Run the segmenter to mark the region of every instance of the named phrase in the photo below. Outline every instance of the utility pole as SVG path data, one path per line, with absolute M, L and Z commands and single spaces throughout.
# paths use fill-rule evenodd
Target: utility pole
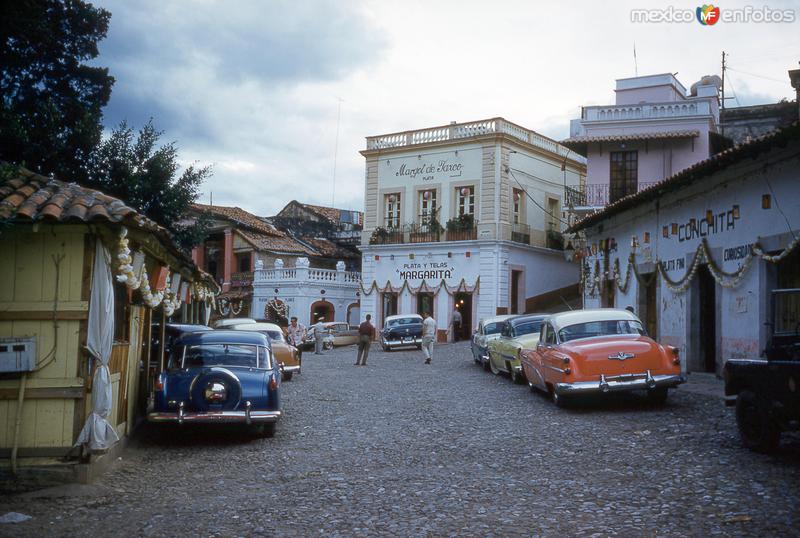
M 722 50 L 722 59 L 721 68 L 722 72 L 721 79 L 721 88 L 720 121 L 720 133 L 724 138 L 724 122 L 723 117 L 725 106 L 725 83 L 726 61 L 726 52 Z

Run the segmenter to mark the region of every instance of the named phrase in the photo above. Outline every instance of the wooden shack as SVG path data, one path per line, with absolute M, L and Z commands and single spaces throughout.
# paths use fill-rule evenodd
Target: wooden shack
M 151 343 L 158 335 L 153 324 L 169 318 L 186 323 L 203 323 L 210 309 L 204 308 L 220 289 L 174 243 L 166 230 L 117 199 L 94 190 L 17 169 L 0 181 L 0 354 L 33 343 L 36 358 L 27 366 L 0 361 L 0 458 L 0 464 L 16 471 L 58 462 L 77 480 L 87 481 L 120 450 L 145 411 Z M 102 451 L 76 443 L 92 410 L 92 384 L 98 363 L 87 350 L 93 277 L 98 242 L 110 256 L 113 279 L 114 335 L 108 368 L 112 396 L 107 421 L 121 441 Z

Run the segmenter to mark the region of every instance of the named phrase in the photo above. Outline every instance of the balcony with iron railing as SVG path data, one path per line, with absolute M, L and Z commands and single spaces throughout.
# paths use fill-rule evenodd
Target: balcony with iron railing
M 443 228 L 435 218 L 431 219 L 430 215 L 420 215 L 420 222 L 396 226 L 396 221 L 388 221 L 384 227 L 378 227 L 373 230 L 369 242 L 371 244 L 393 244 L 439 242 L 444 241 L 468 241 L 477 239 L 477 223 L 471 215 L 457 217 L 449 220 Z
M 626 196 L 639 192 L 656 184 L 658 182 L 627 182 L 629 183 L 619 185 L 601 184 L 592 184 L 565 186 L 565 197 L 564 204 L 565 208 L 579 209 L 584 208 L 601 208 Z
M 519 243 L 527 244 L 529 245 L 531 241 L 531 229 L 530 225 L 522 223 L 513 223 L 511 229 L 511 241 Z
M 490 119 L 464 123 L 453 123 L 449 125 L 382 135 L 367 138 L 367 150 L 398 148 L 422 144 L 464 139 L 491 134 L 505 134 L 527 143 L 538 148 L 551 152 L 563 158 L 567 158 L 585 164 L 585 159 L 554 140 L 501 118 Z

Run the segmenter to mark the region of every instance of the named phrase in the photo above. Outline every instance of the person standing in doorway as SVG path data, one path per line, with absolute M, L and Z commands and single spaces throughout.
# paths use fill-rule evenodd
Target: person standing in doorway
M 453 342 L 458 342 L 460 337 L 462 321 L 462 316 L 460 312 L 456 306 L 451 316 L 451 323 L 453 338 Z
M 436 321 L 432 318 L 428 312 L 423 312 L 422 348 L 425 356 L 426 357 L 425 364 L 431 364 L 432 359 L 433 347 L 436 336 Z
M 358 366 L 366 366 L 368 355 L 372 340 L 375 338 L 375 327 L 370 323 L 371 315 L 367 314 L 364 322 L 360 324 L 358 331 L 359 334 L 357 359 L 355 365 Z
M 315 355 L 322 355 L 323 353 L 324 323 L 324 316 L 320 316 L 317 320 L 317 323 L 312 326 L 313 334 L 315 338 Z
M 289 344 L 298 349 L 298 357 L 301 358 L 302 354 L 302 348 L 303 342 L 306 336 L 306 327 L 299 323 L 297 317 L 293 316 L 287 329 L 287 337 Z

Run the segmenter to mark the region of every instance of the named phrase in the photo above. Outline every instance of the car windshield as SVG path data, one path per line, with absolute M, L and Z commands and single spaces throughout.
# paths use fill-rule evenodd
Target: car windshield
M 488 335 L 499 334 L 503 327 L 503 323 L 487 323 L 484 327 L 484 334 Z
M 646 334 L 640 322 L 635 320 L 605 320 L 603 321 L 594 321 L 576 324 L 562 328 L 558 333 L 560 342 L 565 342 L 578 339 L 614 335 L 644 335 Z
M 282 332 L 280 331 L 268 330 L 270 331 L 263 331 L 263 332 L 270 340 L 278 342 L 284 342 L 284 336 Z
M 209 344 L 186 346 L 179 352 L 183 351 L 183 368 L 215 366 L 230 366 L 256 368 L 258 367 L 259 350 L 258 346 L 249 344 Z M 260 352 L 264 360 L 265 354 L 263 348 Z M 263 367 L 269 367 L 265 363 Z
M 420 324 L 422 320 L 412 317 L 407 318 L 401 318 L 389 320 L 387 322 L 387 327 L 393 327 L 411 325 L 416 324 Z
M 532 321 L 527 321 L 514 325 L 514 332 L 515 336 L 519 336 L 524 335 L 535 333 L 540 333 L 542 324 L 544 323 L 543 320 L 530 320 Z

